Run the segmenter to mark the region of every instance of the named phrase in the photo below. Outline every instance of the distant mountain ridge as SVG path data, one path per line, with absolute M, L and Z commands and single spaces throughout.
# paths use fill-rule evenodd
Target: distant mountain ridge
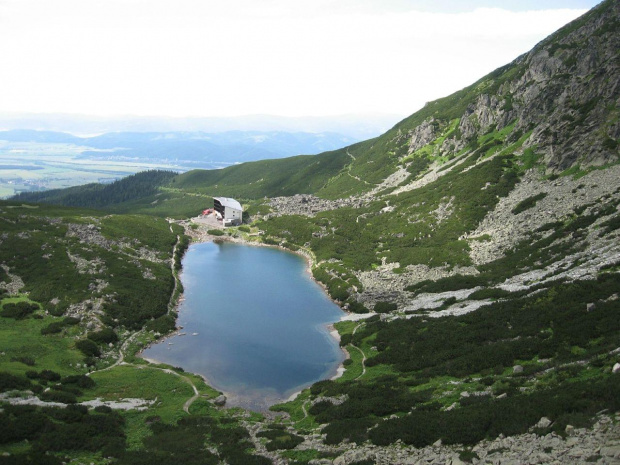
M 117 132 L 88 137 L 81 137 L 59 132 L 21 129 L 0 132 L 0 140 L 13 142 L 63 143 L 86 147 L 80 157 L 91 159 L 129 159 L 145 161 L 152 160 L 170 160 L 196 166 L 207 166 L 206 162 L 235 163 L 269 158 L 273 159 L 302 154 L 314 154 L 346 146 L 356 141 L 350 137 L 331 132 L 312 133 L 304 132 L 260 131 L 232 131 L 217 133 L 195 132 Z
M 308 132 L 312 133 L 335 132 L 358 140 L 362 140 L 382 134 L 403 117 L 401 115 L 374 113 L 327 116 L 313 116 L 289 117 L 263 114 L 227 117 L 171 117 L 149 116 L 118 116 L 114 117 L 68 114 L 52 114 L 6 113 L 0 112 L 0 130 L 25 129 L 46 131 L 67 132 L 77 135 L 89 135 L 116 132 L 177 132 L 182 131 L 216 133 L 235 131 L 286 132 Z

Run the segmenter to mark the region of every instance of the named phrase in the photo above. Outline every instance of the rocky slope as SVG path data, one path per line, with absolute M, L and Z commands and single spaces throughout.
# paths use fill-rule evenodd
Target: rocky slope
M 378 300 L 390 300 L 415 307 L 405 288 L 419 281 L 461 274 L 478 274 L 475 267 L 498 259 L 546 223 L 568 220 L 575 211 L 589 213 L 595 204 L 601 203 L 614 209 L 620 186 L 618 166 L 620 129 L 620 70 L 618 66 L 620 3 L 607 1 L 537 45 L 532 51 L 454 95 L 431 103 L 377 140 L 368 142 L 373 146 L 356 146 L 347 150 L 352 162 L 322 190 L 335 191 L 334 185 L 355 184 L 358 193 L 333 200 L 307 195 L 274 198 L 269 201 L 270 211 L 262 220 L 276 216 L 301 215 L 313 218 L 323 212 L 332 212 L 335 218 L 342 209 L 360 209 L 358 218 L 373 214 L 371 206 L 379 201 L 385 202 L 385 222 L 402 215 L 410 200 L 403 195 L 417 192 L 460 170 L 465 162 L 475 159 L 474 166 L 465 167 L 464 173 L 499 156 L 511 156 L 521 172 L 519 181 L 510 192 L 502 194 L 500 199 L 472 229 L 463 226 L 459 240 L 467 243 L 470 267 L 449 265 L 431 268 L 423 263 L 409 265 L 393 273 L 399 265 L 383 258 L 370 269 L 353 269 L 364 290 L 356 295 L 358 300 L 371 306 Z M 589 226 L 588 251 L 599 250 L 598 267 L 607 265 L 618 259 L 617 235 L 597 235 L 600 222 Z M 436 232 L 449 217 L 459 220 L 452 204 L 462 193 L 448 190 L 432 211 L 432 220 L 424 219 Z M 374 165 L 386 162 L 390 169 L 374 183 L 368 183 Z M 518 203 L 535 196 L 543 197 L 525 211 L 516 214 L 512 211 Z M 408 236 L 414 228 L 395 225 L 393 234 Z M 597 268 L 581 264 L 593 276 Z M 564 173 L 560 179 L 549 179 L 552 173 Z M 372 152 L 383 143 L 382 153 Z M 409 222 L 421 220 L 409 215 Z

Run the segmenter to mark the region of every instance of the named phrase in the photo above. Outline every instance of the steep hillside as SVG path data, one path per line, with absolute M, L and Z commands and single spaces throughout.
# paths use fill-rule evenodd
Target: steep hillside
M 372 306 L 379 299 L 389 299 L 414 308 L 407 288 L 422 280 L 464 275 L 492 274 L 495 283 L 517 271 L 515 257 L 511 266 L 499 262 L 523 248 L 549 257 L 521 264 L 521 269 L 556 267 L 553 261 L 572 257 L 574 267 L 587 269 L 591 260 L 603 265 L 615 256 L 613 225 L 602 235 L 600 224 L 615 224 L 618 200 L 618 140 L 620 128 L 618 117 L 619 82 L 617 25 L 620 9 L 618 2 L 606 2 L 544 41 L 532 51 L 453 96 L 431 103 L 380 138 L 346 148 L 350 164 L 315 193 L 340 200 L 303 196 L 272 199 L 268 208 L 256 208 L 258 223 L 275 240 L 310 249 L 318 261 L 317 277 L 333 289 L 347 288 L 354 301 Z M 558 250 L 566 234 L 579 230 L 584 240 Z M 606 251 L 601 255 L 585 254 L 579 247 Z M 334 273 L 338 266 L 347 270 L 347 280 Z M 581 224 L 573 218 L 590 217 Z
M 267 160 L 243 164 L 225 169 L 214 171 L 195 170 L 179 175 L 173 182 L 175 187 L 190 192 L 208 193 L 212 192 L 244 198 L 272 197 L 282 195 L 291 195 L 299 193 L 311 193 L 319 191 L 331 178 L 333 174 L 339 172 L 349 160 L 345 150 L 341 149 L 337 151 L 324 153 L 316 156 L 301 156 L 289 158 L 282 160 Z

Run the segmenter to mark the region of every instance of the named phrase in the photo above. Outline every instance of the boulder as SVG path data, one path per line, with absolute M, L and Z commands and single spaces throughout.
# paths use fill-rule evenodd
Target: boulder
M 227 400 L 226 396 L 225 395 L 221 395 L 219 396 L 213 400 L 213 403 L 217 406 L 224 406 Z
M 620 363 L 615 363 L 612 369 L 612 373 L 616 374 L 620 373 Z
M 602 456 L 609 457 L 616 457 L 616 458 L 620 457 L 620 445 L 613 445 L 609 446 L 605 446 L 601 448 L 600 453 Z

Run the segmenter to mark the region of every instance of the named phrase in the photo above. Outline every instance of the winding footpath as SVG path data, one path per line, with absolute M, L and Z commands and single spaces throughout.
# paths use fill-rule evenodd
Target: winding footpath
M 366 363 L 366 356 L 364 352 L 358 347 L 351 343 L 349 345 L 354 348 L 358 350 L 361 353 L 362 357 L 362 373 L 353 380 L 356 380 L 362 377 L 366 372 L 365 361 Z M 352 335 L 354 335 L 359 327 L 363 325 L 360 322 L 354 329 L 352 333 Z

